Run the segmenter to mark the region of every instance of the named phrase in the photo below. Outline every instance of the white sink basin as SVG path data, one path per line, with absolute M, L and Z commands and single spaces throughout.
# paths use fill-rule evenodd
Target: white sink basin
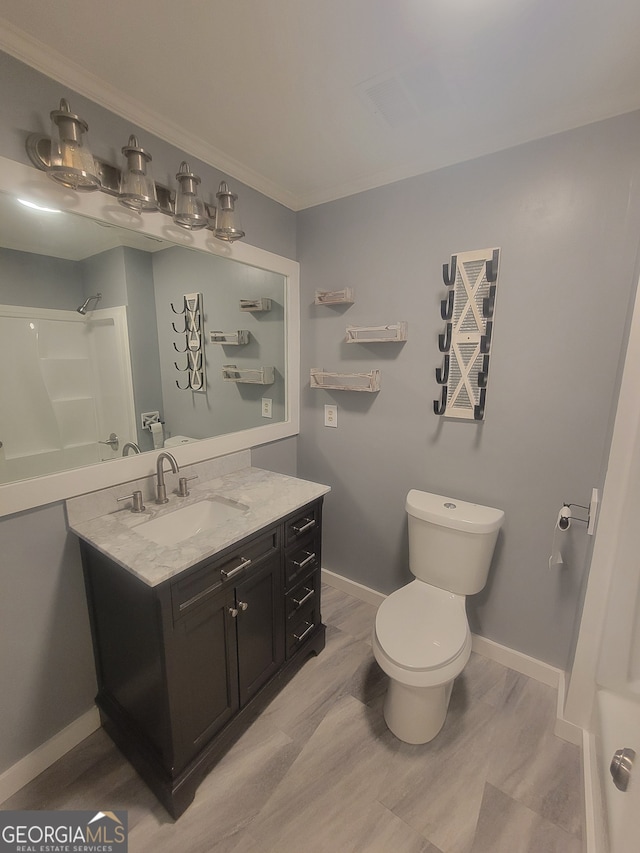
M 196 535 L 204 531 L 209 530 L 241 517 L 249 508 L 243 504 L 222 498 L 212 497 L 184 507 L 152 520 L 136 526 L 135 531 L 146 538 L 160 545 L 171 546 Z

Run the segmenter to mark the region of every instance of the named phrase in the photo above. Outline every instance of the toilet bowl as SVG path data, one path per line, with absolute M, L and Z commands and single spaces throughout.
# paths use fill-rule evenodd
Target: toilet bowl
M 416 579 L 388 596 L 377 611 L 372 640 L 374 657 L 390 680 L 384 704 L 384 719 L 395 737 L 412 744 L 426 743 L 436 736 L 444 724 L 454 681 L 463 670 L 471 655 L 471 636 L 465 608 L 466 595 L 478 592 L 485 584 L 499 529 L 504 518 L 503 511 L 413 490 L 407 496 L 406 508 L 409 515 L 409 544 L 410 568 Z
M 389 728 L 399 739 L 412 744 L 424 743 L 436 737 L 444 722 L 454 680 L 462 671 L 471 654 L 471 636 L 466 615 L 464 597 L 415 580 L 391 595 L 383 602 L 377 613 L 372 643 L 375 658 L 382 669 L 390 678 L 384 706 L 385 720 Z

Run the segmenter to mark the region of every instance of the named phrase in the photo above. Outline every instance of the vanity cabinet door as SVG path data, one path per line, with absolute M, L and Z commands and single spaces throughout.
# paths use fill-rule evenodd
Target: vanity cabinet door
M 179 675 L 174 698 L 179 718 L 177 724 L 179 739 L 176 764 L 178 769 L 183 766 L 219 731 L 239 708 L 235 600 L 233 588 L 227 588 L 207 600 L 206 604 L 195 609 L 174 624 L 174 642 Z
M 245 579 L 236 585 L 237 633 L 240 705 L 244 706 L 280 667 L 284 660 L 283 601 L 281 560 L 277 557 L 269 560 L 258 569 L 248 571 Z

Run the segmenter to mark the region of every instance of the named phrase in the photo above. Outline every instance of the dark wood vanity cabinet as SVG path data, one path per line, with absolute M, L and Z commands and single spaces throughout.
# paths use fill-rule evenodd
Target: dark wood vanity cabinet
M 152 588 L 85 542 L 81 542 L 99 688 L 96 700 L 106 730 L 173 816 L 178 817 L 189 805 L 201 780 L 238 736 L 310 654 L 317 654 L 325 646 L 320 611 L 320 563 L 322 503 L 321 499 L 206 561 Z

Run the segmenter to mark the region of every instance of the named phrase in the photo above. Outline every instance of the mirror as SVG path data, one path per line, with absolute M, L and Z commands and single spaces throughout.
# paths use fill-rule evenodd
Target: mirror
M 73 213 L 52 204 L 53 212 L 25 207 L 14 195 L 0 192 L 0 427 L 0 485 L 40 477 L 116 459 L 165 447 L 172 449 L 215 437 L 245 434 L 248 447 L 296 430 L 289 394 L 292 353 L 288 336 L 291 326 L 291 262 L 249 246 L 211 248 L 204 233 L 181 232 L 160 213 L 142 217 L 123 211 L 110 198 L 98 200 L 107 218 L 89 218 L 83 209 L 90 197 L 73 196 Z M 123 219 L 138 226 L 136 231 L 117 223 Z M 209 441 L 206 456 L 218 455 Z M 68 207 L 70 192 L 63 192 Z

